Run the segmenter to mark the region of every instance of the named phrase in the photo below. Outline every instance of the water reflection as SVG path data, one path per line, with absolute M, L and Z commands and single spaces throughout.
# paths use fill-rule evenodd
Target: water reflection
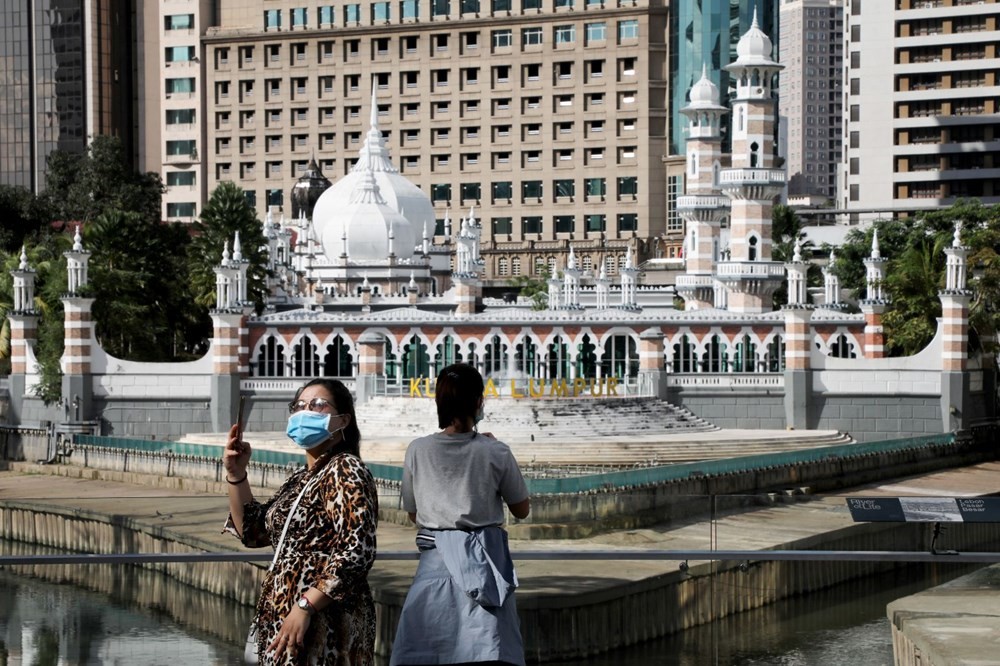
M 242 646 L 251 613 L 250 607 L 191 588 L 157 572 L 121 565 L 42 565 L 12 567 L 0 571 L 0 666 L 28 666 L 136 664 L 148 665 L 207 664 L 242 664 Z M 969 573 L 974 566 L 940 565 L 912 565 L 723 619 L 715 623 L 588 660 L 557 662 L 555 666 L 651 666 L 655 665 L 698 666 L 807 666 L 815 664 L 850 664 L 854 666 L 892 666 L 891 632 L 884 613 L 887 602 Z M 45 549 L 0 540 L 0 554 L 42 554 Z

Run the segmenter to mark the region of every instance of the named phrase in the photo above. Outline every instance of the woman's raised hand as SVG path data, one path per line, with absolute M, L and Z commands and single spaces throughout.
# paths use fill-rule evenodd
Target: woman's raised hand
M 245 476 L 252 451 L 250 445 L 246 442 L 239 439 L 239 426 L 234 423 L 229 432 L 226 445 L 223 454 L 223 466 L 228 474 L 235 479 Z

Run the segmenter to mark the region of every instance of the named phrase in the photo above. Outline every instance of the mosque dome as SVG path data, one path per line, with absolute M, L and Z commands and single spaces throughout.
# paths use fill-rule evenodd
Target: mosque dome
M 773 64 L 771 57 L 773 45 L 770 39 L 759 27 L 755 8 L 751 26 L 741 37 L 736 47 L 737 57 L 736 64 L 742 65 L 763 64 Z
M 350 260 L 359 263 L 384 261 L 392 254 L 402 259 L 410 259 L 413 255 L 417 240 L 416 232 L 409 220 L 401 214 L 382 197 L 375 172 L 366 169 L 359 174 L 360 180 L 351 194 L 347 204 L 338 208 L 336 215 L 328 220 L 321 230 L 317 230 L 317 235 L 328 258 L 341 255 L 345 249 Z
M 714 108 L 719 106 L 720 95 L 718 87 L 711 81 L 707 74 L 707 68 L 703 67 L 702 77 L 692 86 L 689 92 L 690 102 L 690 106 L 696 108 Z
M 308 218 L 312 218 L 314 208 L 320 196 L 332 185 L 330 180 L 326 178 L 315 161 L 311 159 L 307 166 L 304 174 L 296 182 L 291 191 L 292 215 L 293 219 L 297 219 L 302 215 Z
M 394 236 L 393 250 L 397 257 L 405 260 L 414 256 L 417 240 L 422 238 L 425 230 L 432 234 L 435 228 L 435 211 L 428 195 L 401 174 L 391 162 L 381 132 L 377 126 L 377 105 L 373 94 L 370 129 L 359 153 L 359 159 L 352 172 L 336 182 L 320 196 L 313 211 L 313 226 L 327 256 L 331 260 L 340 256 L 343 250 L 342 237 L 346 231 L 350 258 L 356 261 L 385 260 L 387 252 L 371 257 L 379 243 L 359 242 L 355 244 L 355 239 L 365 238 L 372 239 L 372 235 L 382 233 L 375 229 L 362 228 L 369 220 L 365 215 L 359 215 L 355 205 L 377 205 L 371 196 L 366 203 L 355 201 L 357 192 L 366 187 L 365 183 L 370 179 L 375 183 L 380 204 L 394 213 L 392 225 Z M 344 212 L 352 209 L 351 222 Z

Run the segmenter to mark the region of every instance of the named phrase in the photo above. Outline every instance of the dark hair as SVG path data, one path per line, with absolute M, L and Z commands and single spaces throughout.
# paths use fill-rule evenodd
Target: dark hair
M 437 377 L 435 393 L 439 427 L 443 429 L 451 425 L 457 420 L 464 426 L 468 419 L 475 417 L 484 394 L 484 381 L 479 372 L 471 365 L 460 363 L 445 367 Z
M 361 434 L 357 422 L 353 397 L 349 389 L 340 380 L 324 378 L 316 378 L 306 383 L 296 391 L 294 400 L 298 400 L 300 395 L 306 388 L 317 385 L 321 386 L 332 396 L 336 409 L 336 414 L 346 414 L 350 416 L 350 423 L 343 429 L 343 439 L 341 447 L 360 459 L 360 446 Z

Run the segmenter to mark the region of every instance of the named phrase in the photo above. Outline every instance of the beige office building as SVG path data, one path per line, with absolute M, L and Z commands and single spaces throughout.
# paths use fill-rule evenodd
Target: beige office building
M 908 211 L 948 206 L 961 198 L 977 198 L 986 203 L 1000 203 L 1000 141 L 998 63 L 1000 5 L 994 0 L 887 0 L 880 2 L 849 0 L 846 12 L 845 83 L 847 90 L 844 105 L 845 143 L 839 206 L 852 210 Z
M 778 144 L 788 175 L 788 197 L 817 196 L 836 201 L 838 168 L 841 162 L 842 134 L 843 0 L 782 0 L 779 9 L 780 42 L 778 60 L 785 68 L 779 75 L 779 110 L 783 140 Z
M 630 243 L 642 257 L 660 255 L 667 222 L 665 153 L 667 149 L 667 8 L 661 3 L 633 0 L 405 0 L 331 4 L 323 1 L 236 0 L 206 3 L 195 0 L 160 2 L 162 112 L 159 165 L 169 183 L 164 212 L 169 220 L 196 217 L 212 189 L 223 180 L 237 182 L 262 215 L 269 209 L 291 215 L 289 192 L 312 158 L 333 181 L 353 168 L 369 124 L 374 85 L 375 119 L 400 170 L 433 198 L 439 241 L 448 215 L 452 221 L 473 213 L 482 225 L 487 284 L 563 265 L 571 241 L 582 268 L 596 275 L 601 261 L 616 274 Z M 195 55 L 182 49 L 197 44 Z

